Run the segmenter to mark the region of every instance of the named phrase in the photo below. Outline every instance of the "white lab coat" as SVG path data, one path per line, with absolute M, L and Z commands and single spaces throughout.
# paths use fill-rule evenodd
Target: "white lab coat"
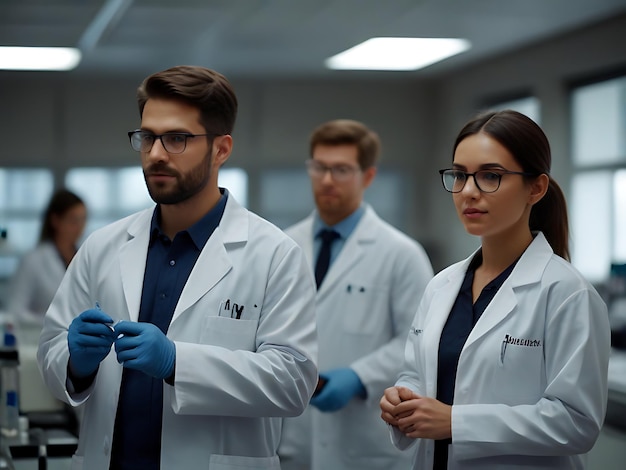
M 44 315 L 53 298 L 66 271 L 66 266 L 53 242 L 47 241 L 39 244 L 31 251 L 25 254 L 20 261 L 18 268 L 11 280 L 8 292 L 8 299 L 7 310 L 22 321 L 42 323 Z
M 317 294 L 316 311 L 318 322 L 319 346 L 319 368 L 321 372 L 340 367 L 351 367 L 358 375 L 367 391 L 367 400 L 355 398 L 342 410 L 332 413 L 323 413 L 311 406 L 301 417 L 285 420 L 280 455 L 291 458 L 312 455 L 312 469 L 319 470 L 371 469 L 404 470 L 409 467 L 412 455 L 396 450 L 389 440 L 387 427 L 380 417 L 379 400 L 385 388 L 392 386 L 401 370 L 404 346 L 408 329 L 426 285 L 433 275 L 431 264 L 422 246 L 379 218 L 371 207 L 367 206 L 363 216 L 331 266 Z M 313 241 L 313 214 L 286 231 L 303 247 L 312 269 L 314 264 Z
M 243 208 L 229 195 L 221 222 L 200 254 L 179 299 L 167 335 L 176 345 L 175 387 L 164 384 L 161 469 L 279 469 L 276 452 L 280 435 L 280 417 L 298 415 L 305 409 L 317 379 L 317 349 L 314 310 L 314 281 L 300 248 L 277 228 Z M 94 385 L 81 395 L 67 389 L 66 374 L 68 358 L 67 329 L 74 317 L 99 302 L 102 310 L 117 320 L 136 321 L 138 317 L 147 251 L 152 210 L 148 209 L 96 231 L 86 241 L 72 262 L 46 317 L 38 351 L 38 361 L 45 381 L 56 397 L 73 405 L 84 403 L 85 407 L 77 451 L 71 469 L 108 470 L 122 370 L 113 350 L 101 364 Z M 229 312 L 242 311 L 241 319 L 235 319 Z
M 554 254 L 543 234 L 538 233 L 472 330 L 460 354 L 452 410 L 452 443 L 449 449 L 449 469 L 585 469 L 586 453 L 592 448 L 600 431 L 606 411 L 608 361 L 610 350 L 610 331 L 606 306 L 594 288 L 567 262 Z M 438 347 L 441 333 L 460 288 L 471 257 L 440 272 L 428 286 L 410 331 L 405 353 L 407 363 L 397 385 L 406 386 L 423 396 L 436 397 Z M 432 469 L 434 441 L 409 439 L 396 428 L 391 428 L 393 441 L 402 449 L 417 442 L 415 470 Z M 516 340 L 505 345 L 506 334 Z

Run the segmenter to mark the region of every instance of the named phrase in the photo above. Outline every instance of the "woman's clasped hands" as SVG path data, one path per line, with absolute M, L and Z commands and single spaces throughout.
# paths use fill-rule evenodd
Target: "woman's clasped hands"
M 423 397 L 408 388 L 400 386 L 394 386 L 386 389 L 380 401 L 381 412 L 381 418 L 390 425 L 397 428 L 408 437 L 415 438 L 440 439 L 451 438 L 451 417 L 452 407 L 433 398 Z

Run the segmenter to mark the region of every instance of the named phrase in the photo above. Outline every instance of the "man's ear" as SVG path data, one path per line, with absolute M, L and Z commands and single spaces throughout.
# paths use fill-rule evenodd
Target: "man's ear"
M 216 136 L 213 141 L 214 157 L 214 161 L 217 167 L 221 167 L 227 160 L 232 152 L 233 142 L 232 136 L 227 134 L 227 135 Z
M 363 184 L 365 188 L 369 187 L 370 183 L 371 184 L 375 177 L 377 173 L 377 168 L 373 166 L 363 170 Z

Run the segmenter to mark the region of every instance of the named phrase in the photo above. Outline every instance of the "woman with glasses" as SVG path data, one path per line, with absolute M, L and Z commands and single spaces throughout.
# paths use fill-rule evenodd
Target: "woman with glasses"
M 544 133 L 532 120 L 517 112 L 508 110 L 481 114 L 466 124 L 455 141 L 452 167 L 441 171 L 444 188 L 451 193 L 459 219 L 468 233 L 481 238 L 481 247 L 465 260 L 446 268 L 429 283 L 409 332 L 404 369 L 394 387 L 386 389 L 381 401 L 382 417 L 390 426 L 394 444 L 402 450 L 416 443 L 414 469 L 518 469 L 582 469 L 600 431 L 606 409 L 610 332 L 606 307 L 596 291 L 569 262 L 568 226 L 565 200 L 562 191 L 550 175 L 550 146 Z

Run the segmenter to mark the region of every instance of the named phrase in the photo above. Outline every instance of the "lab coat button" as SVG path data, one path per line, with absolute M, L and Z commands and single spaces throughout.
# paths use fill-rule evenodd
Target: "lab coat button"
M 171 265 L 169 266 L 173 266 L 177 263 L 176 262 L 175 260 L 170 260 L 169 264 Z

